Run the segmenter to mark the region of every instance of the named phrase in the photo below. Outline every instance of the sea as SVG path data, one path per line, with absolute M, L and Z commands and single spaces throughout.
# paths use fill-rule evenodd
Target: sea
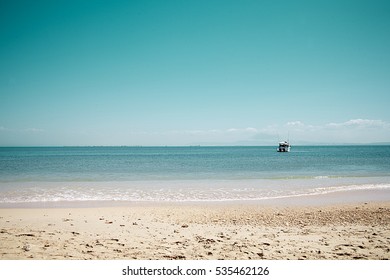
M 199 146 L 177 147 L 0 147 L 0 207 L 33 203 L 92 202 L 190 202 L 261 201 L 292 197 L 309 197 L 314 195 L 367 190 L 390 190 L 390 146 L 292 146 L 290 153 L 278 153 L 275 146 L 259 146 L 207 147 Z

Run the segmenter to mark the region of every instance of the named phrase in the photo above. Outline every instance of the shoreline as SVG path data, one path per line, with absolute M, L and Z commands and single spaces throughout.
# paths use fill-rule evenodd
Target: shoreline
M 349 202 L 359 202 L 367 199 L 375 201 L 390 200 L 390 186 L 389 177 L 372 177 L 322 178 L 313 179 L 261 179 L 229 180 L 204 180 L 132 181 L 82 182 L 19 182 L 0 183 L 0 208 L 34 208 L 47 207 L 51 208 L 62 207 L 91 207 L 125 205 L 131 205 L 135 203 L 206 203 L 236 203 L 263 204 L 267 205 L 292 203 L 297 205 L 314 204 L 322 205 L 330 203 Z
M 181 201 L 114 201 L 110 200 L 78 201 L 61 201 L 6 203 L 0 203 L 0 209 L 31 208 L 31 209 L 42 208 L 102 208 L 122 207 L 145 206 L 181 205 L 194 205 L 192 206 L 203 205 L 207 206 L 210 205 L 255 205 L 272 207 L 289 206 L 303 207 L 308 206 L 317 206 L 340 205 L 355 203 L 374 202 L 386 202 L 390 201 L 390 189 L 375 189 L 371 190 L 358 190 L 338 191 L 321 194 L 309 194 L 261 199 L 245 200 L 234 199 L 230 200 L 217 200 Z
M 325 205 L 265 205 L 241 203 L 193 204 L 189 203 L 135 204 L 131 206 L 68 208 L 0 208 L 0 259 L 58 259 L 62 260 L 75 259 L 81 260 L 86 259 L 97 260 L 101 259 L 176 260 L 210 260 L 227 259 L 232 260 L 267 259 L 271 260 L 308 259 L 334 260 L 339 259 L 369 259 L 373 260 L 390 259 L 390 201 L 373 202 L 332 203 Z

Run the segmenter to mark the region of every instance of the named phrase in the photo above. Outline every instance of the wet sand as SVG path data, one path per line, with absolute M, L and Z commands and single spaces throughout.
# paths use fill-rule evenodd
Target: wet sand
M 377 260 L 390 258 L 390 202 L 357 202 L 345 204 L 305 206 L 288 205 L 260 206 L 253 203 L 238 203 L 228 203 L 182 204 L 178 203 L 154 204 L 137 204 L 119 207 L 55 208 L 0 208 L 0 259 L 79 259 L 145 259 L 161 260 L 168 259 L 201 260 L 214 259 L 244 260 L 253 259 L 285 260 L 292 259 L 368 259 Z

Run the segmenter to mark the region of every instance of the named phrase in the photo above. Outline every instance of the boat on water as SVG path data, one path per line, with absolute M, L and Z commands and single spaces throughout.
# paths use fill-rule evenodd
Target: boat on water
M 282 141 L 284 142 L 279 142 L 279 147 L 277 148 L 277 152 L 290 152 L 290 148 L 291 146 L 289 142 L 287 141 Z

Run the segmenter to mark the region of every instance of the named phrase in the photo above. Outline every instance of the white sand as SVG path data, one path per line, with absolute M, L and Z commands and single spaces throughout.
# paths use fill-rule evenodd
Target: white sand
M 0 209 L 0 259 L 192 259 L 386 259 L 390 259 L 390 202 L 375 202 L 327 206 L 261 206 L 254 204 L 162 204 L 158 205 L 148 204 L 123 207 L 75 208 Z

